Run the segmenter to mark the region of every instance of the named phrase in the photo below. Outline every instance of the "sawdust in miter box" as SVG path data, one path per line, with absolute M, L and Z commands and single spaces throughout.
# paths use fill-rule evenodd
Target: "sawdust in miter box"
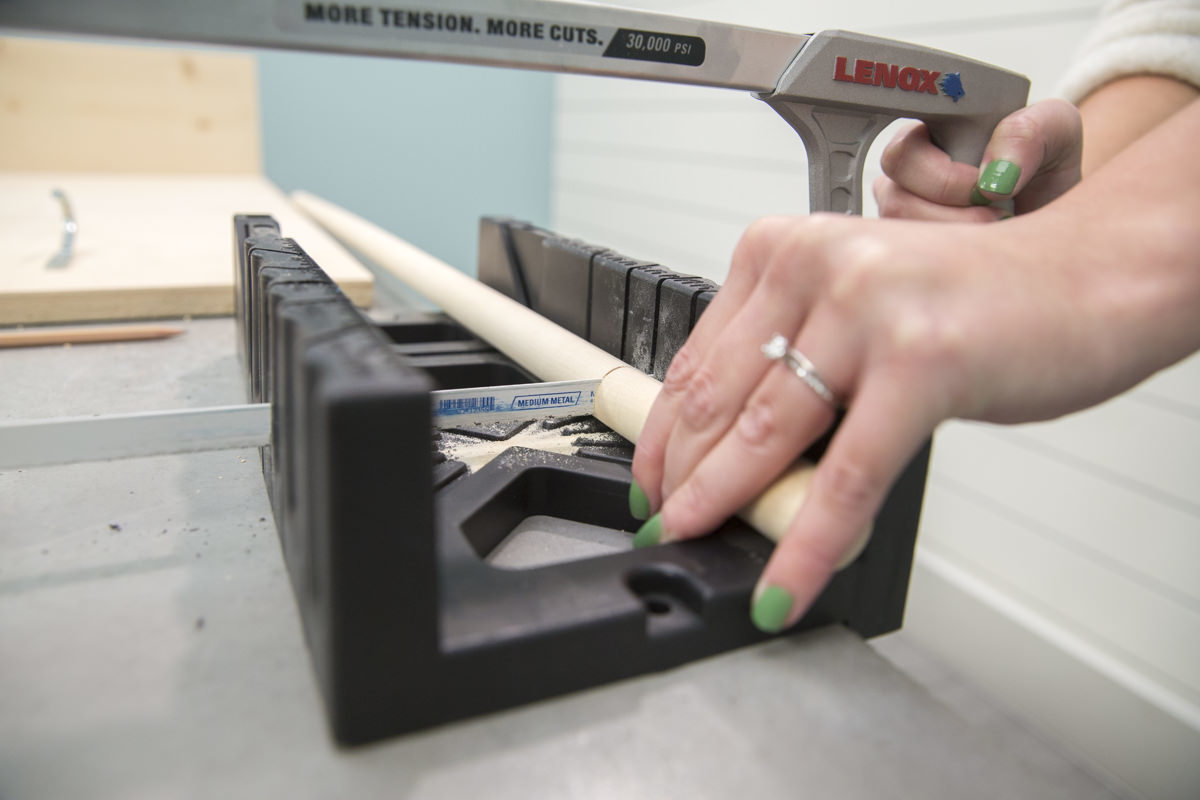
M 583 420 L 562 425 L 560 418 L 544 417 L 533 421 L 506 439 L 498 440 L 483 438 L 490 431 L 500 431 L 511 425 L 508 421 L 476 426 L 483 435 L 477 436 L 446 429 L 442 431 L 438 449 L 448 459 L 462 462 L 473 473 L 510 447 L 521 447 L 539 451 L 573 455 L 581 446 L 600 447 L 619 447 L 627 444 L 626 440 L 593 419 Z M 522 467 L 534 458 L 534 454 L 525 454 L 510 462 L 514 468 Z M 586 434 L 586 442 L 581 443 L 580 434 Z

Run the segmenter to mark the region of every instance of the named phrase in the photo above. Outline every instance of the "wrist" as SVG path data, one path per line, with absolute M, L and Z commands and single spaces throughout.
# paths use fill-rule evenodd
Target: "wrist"
M 1111 169 L 1109 177 L 1099 175 L 1081 184 L 1061 201 L 1026 219 L 1032 224 L 1028 236 L 1055 242 L 1045 261 L 1062 274 L 1073 309 L 1079 315 L 1079 334 L 1088 337 L 1102 375 L 1107 376 L 1106 396 L 1123 391 L 1200 348 L 1200 227 L 1194 223 L 1200 213 L 1195 196 L 1163 201 L 1154 184 L 1143 183 L 1141 170 Z

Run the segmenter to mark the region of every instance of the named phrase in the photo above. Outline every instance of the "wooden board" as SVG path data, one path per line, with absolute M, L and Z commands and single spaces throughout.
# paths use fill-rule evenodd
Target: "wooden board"
M 233 312 L 232 216 L 236 213 L 268 213 L 278 220 L 284 235 L 296 239 L 357 304 L 365 307 L 371 303 L 373 280 L 369 272 L 331 237 L 297 210 L 275 186 L 261 176 L 152 176 L 39 173 L 0 173 L 0 324 L 60 322 L 228 314 Z M 61 212 L 50 191 L 60 187 L 70 199 L 78 225 L 74 258 L 67 268 L 46 268 L 46 261 L 60 248 Z
M 258 173 L 262 171 L 256 60 L 251 54 L 126 46 L 6 37 L 0 39 L 0 171 L 35 170 L 164 173 Z

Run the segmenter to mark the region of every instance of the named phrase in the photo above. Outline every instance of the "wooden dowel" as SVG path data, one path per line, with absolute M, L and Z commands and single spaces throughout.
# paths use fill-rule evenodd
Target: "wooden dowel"
M 165 339 L 184 332 L 179 328 L 157 325 L 123 325 L 117 326 L 57 328 L 37 328 L 0 331 L 0 348 L 5 348 L 131 341 Z
M 339 239 L 440 307 L 444 312 L 543 381 L 598 379 L 594 416 L 627 439 L 636 442 L 661 384 L 656 379 L 625 363 L 524 306 L 358 216 L 309 193 L 299 191 L 291 194 L 295 204 Z M 782 537 L 802 504 L 815 467 L 800 459 L 767 490 L 739 512 L 739 516 L 775 542 Z M 842 562 L 849 563 L 866 542 L 869 531 L 864 533 L 859 547 Z

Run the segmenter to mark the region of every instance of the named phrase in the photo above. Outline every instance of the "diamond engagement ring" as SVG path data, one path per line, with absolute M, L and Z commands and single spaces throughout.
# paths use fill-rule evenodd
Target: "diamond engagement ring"
M 789 346 L 787 338 L 780 334 L 776 334 L 761 347 L 761 351 L 768 359 L 782 362 L 823 400 L 835 409 L 839 406 L 837 398 L 820 376 L 812 362 L 798 350 Z

